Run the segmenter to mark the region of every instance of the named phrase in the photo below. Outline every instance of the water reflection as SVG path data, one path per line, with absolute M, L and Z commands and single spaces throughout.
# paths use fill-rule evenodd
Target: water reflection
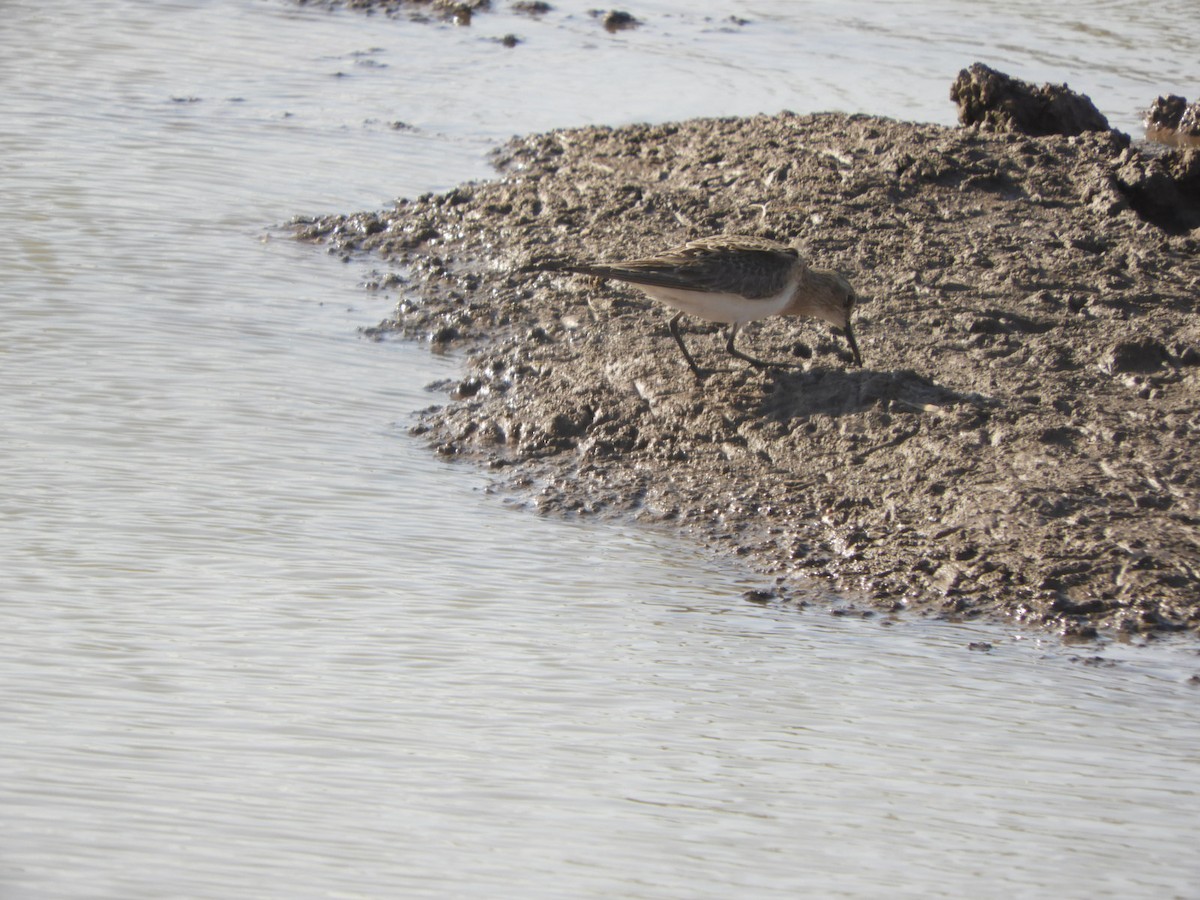
M 1153 127 L 1147 126 L 1144 131 L 1145 136 L 1147 140 L 1174 147 L 1188 148 L 1200 147 L 1200 136 L 1188 134 L 1175 129 Z
M 512 510 L 510 523 L 532 539 L 507 546 L 505 563 L 485 544 L 477 555 L 493 562 L 468 580 L 411 581 L 389 596 L 348 593 L 339 598 L 213 603 L 200 610 L 169 600 L 107 604 L 104 617 L 65 610 L 21 639 L 40 651 L 41 688 L 5 729 L 14 748 L 36 742 L 40 762 L 5 805 L 18 828 L 8 849 L 44 878 L 31 851 L 51 815 L 55 833 L 106 835 L 96 855 L 73 859 L 99 884 L 119 884 L 122 896 L 154 896 L 164 864 L 196 896 L 234 892 L 247 872 L 298 895 L 516 892 L 524 896 L 673 896 L 731 890 L 769 896 L 870 894 L 898 880 L 941 887 L 928 895 L 961 896 L 983 872 L 1015 891 L 1102 885 L 1124 896 L 1184 890 L 1184 871 L 1144 871 L 1139 861 L 1150 848 L 1175 846 L 1196 822 L 1194 689 L 1155 672 L 1181 669 L 1174 654 L 1148 652 L 1109 671 L 1071 663 L 1063 652 L 989 629 L 851 620 L 700 595 L 691 585 L 673 589 L 633 583 L 596 597 L 591 580 L 559 569 L 531 584 L 525 574 L 544 563 L 541 529 L 595 572 L 621 566 L 628 551 L 608 548 L 603 528 L 551 525 Z M 655 546 L 665 564 L 703 565 L 666 541 Z M 965 649 L 977 637 L 994 643 L 990 655 Z

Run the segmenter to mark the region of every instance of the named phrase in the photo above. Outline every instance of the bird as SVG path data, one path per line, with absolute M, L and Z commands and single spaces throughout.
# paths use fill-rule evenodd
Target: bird
M 684 315 L 730 325 L 725 351 L 757 368 L 786 368 L 794 364 L 763 361 L 740 351 L 733 342 L 740 328 L 747 323 L 773 316 L 808 316 L 824 320 L 844 333 L 857 366 L 863 365 L 850 320 L 858 296 L 847 280 L 834 270 L 811 267 L 795 248 L 769 239 L 743 235 L 723 235 L 693 240 L 650 257 L 610 262 L 547 261 L 530 267 L 536 270 L 584 275 L 632 284 L 648 296 L 678 311 L 669 321 L 669 330 L 698 382 L 708 375 L 696 362 L 683 341 L 679 325 Z

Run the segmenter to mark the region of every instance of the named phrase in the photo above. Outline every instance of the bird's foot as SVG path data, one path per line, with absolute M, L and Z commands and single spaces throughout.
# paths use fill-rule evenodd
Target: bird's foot
M 767 369 L 797 369 L 802 368 L 802 365 L 794 363 L 770 361 L 762 360 L 740 354 L 734 354 L 756 369 L 762 370 Z

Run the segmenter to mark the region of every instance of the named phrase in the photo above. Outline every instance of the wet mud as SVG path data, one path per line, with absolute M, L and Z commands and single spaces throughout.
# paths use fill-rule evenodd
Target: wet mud
M 961 72 L 951 87 L 950 99 L 958 105 L 960 124 L 968 126 L 978 126 L 985 130 L 1003 132 L 1014 132 L 1038 136 L 1054 134 L 1073 136 L 1089 131 L 1109 131 L 1109 123 L 1088 97 L 1071 91 L 1066 84 L 1036 86 L 1007 75 L 980 63 L 976 63 Z
M 1183 147 L 1200 147 L 1200 102 L 1189 103 L 1186 98 L 1178 95 L 1167 95 L 1156 98 L 1147 111 L 1144 120 L 1147 137 L 1164 144 Z
M 388 210 L 296 220 L 295 233 L 340 255 L 373 254 L 381 263 L 373 288 L 397 296 L 396 315 L 365 333 L 418 339 L 467 351 L 466 372 L 414 426 L 440 454 L 492 467 L 496 485 L 552 514 L 619 516 L 674 530 L 744 559 L 774 581 L 770 594 L 795 598 L 834 589 L 852 612 L 907 610 L 950 617 L 1001 616 L 1071 635 L 1200 630 L 1200 389 L 1198 157 L 1190 150 L 1151 151 L 1104 127 L 1064 134 L 1022 134 L 996 123 L 956 128 L 836 114 L 788 114 L 559 131 L 514 140 L 496 152 L 497 178 L 399 202 Z M 758 235 L 798 245 L 813 264 L 844 272 L 862 297 L 854 324 L 866 366 L 851 368 L 845 342 L 819 322 L 773 319 L 746 326 L 738 340 L 755 357 L 793 360 L 796 368 L 759 370 L 726 357 L 718 327 L 687 319 L 687 342 L 701 364 L 719 370 L 699 385 L 667 332 L 670 313 L 628 287 L 528 268 L 550 257 L 606 259 L 646 255 L 697 237 L 724 233 Z
M 491 7 L 490 0 L 293 0 L 299 6 L 333 10 L 348 10 L 370 15 L 377 14 L 391 18 L 403 17 L 416 21 L 443 21 L 469 27 L 475 14 L 488 11 Z M 532 9 L 537 9 L 539 4 L 525 4 Z
M 491 12 L 494 8 L 491 0 L 293 0 L 296 5 L 329 10 L 347 10 L 369 15 L 377 14 L 390 18 L 401 18 L 421 22 L 447 22 L 462 26 L 470 26 L 477 14 Z M 632 29 L 641 25 L 641 21 L 628 12 L 620 10 L 590 9 L 586 13 L 611 33 Z M 541 17 L 555 9 L 552 5 L 541 0 L 520 0 L 509 5 L 512 12 L 535 18 Z M 515 46 L 521 39 L 515 35 L 508 35 L 505 46 Z

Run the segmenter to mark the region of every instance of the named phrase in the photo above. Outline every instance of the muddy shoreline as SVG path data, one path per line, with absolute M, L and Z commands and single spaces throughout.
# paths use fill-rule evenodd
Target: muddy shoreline
M 397 295 L 396 316 L 364 332 L 378 338 L 393 334 L 468 349 L 467 372 L 415 426 L 440 453 L 492 467 L 498 484 L 552 514 L 632 516 L 740 557 L 774 580 L 776 594 L 792 598 L 839 592 L 845 609 L 1004 617 L 1085 639 L 1100 632 L 1200 631 L 1200 475 L 1194 466 L 1200 427 L 1200 336 L 1194 157 L 1151 153 L 1108 130 L 1037 137 L 834 114 L 788 114 L 561 131 L 513 140 L 495 153 L 496 179 L 399 202 L 392 209 L 296 220 L 295 233 L 338 254 L 374 254 L 383 264 L 373 288 Z M 667 334 L 668 313 L 621 285 L 522 271 L 530 262 L 558 255 L 598 259 L 647 254 L 701 235 L 750 233 L 798 244 L 813 263 L 845 272 L 863 298 L 855 324 L 866 367 L 848 369 L 845 345 L 822 324 L 773 319 L 746 327 L 741 345 L 758 356 L 795 359 L 798 369 L 758 371 L 722 356 L 718 329 L 691 321 L 687 340 L 703 364 L 723 369 L 699 386 Z

